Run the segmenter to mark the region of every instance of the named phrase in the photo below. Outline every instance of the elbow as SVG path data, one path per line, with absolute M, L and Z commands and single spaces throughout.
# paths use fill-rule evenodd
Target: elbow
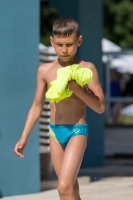
M 105 106 L 98 106 L 98 107 L 94 109 L 93 107 L 92 109 L 99 114 L 102 114 L 105 110 Z
M 100 114 L 104 113 L 105 109 L 105 105 L 101 105 L 99 110 L 98 113 Z
M 104 113 L 105 109 L 105 103 L 104 99 L 101 99 L 100 101 L 100 98 L 98 103 L 97 107 L 98 105 L 97 109 L 97 113 L 100 114 Z

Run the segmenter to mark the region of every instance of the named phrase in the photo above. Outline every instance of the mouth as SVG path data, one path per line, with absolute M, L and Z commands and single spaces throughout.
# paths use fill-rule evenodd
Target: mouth
M 68 55 L 61 55 L 61 57 L 68 57 Z

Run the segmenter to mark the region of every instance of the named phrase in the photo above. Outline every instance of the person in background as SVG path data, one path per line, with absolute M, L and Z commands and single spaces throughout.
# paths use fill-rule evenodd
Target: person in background
M 112 69 L 111 71 L 111 75 L 110 90 L 110 97 L 122 97 L 123 95 L 123 93 L 125 89 L 125 84 L 123 80 L 122 76 L 116 69 Z M 110 106 L 112 119 L 112 123 L 115 124 L 119 124 L 119 117 L 121 108 L 123 107 L 123 103 L 121 102 L 111 102 Z

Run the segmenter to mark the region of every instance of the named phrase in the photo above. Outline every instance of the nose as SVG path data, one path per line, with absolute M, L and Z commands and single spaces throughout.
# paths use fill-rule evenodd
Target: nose
M 62 48 L 62 53 L 65 54 L 69 51 L 68 50 L 66 46 L 64 45 Z

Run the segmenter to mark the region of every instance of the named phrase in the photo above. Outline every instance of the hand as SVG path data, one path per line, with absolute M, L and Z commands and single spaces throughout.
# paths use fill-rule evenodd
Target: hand
M 80 89 L 81 88 L 77 83 L 75 80 L 71 80 L 68 82 L 68 86 L 69 90 L 73 91 L 74 93 Z
M 19 155 L 20 158 L 24 158 L 24 156 L 23 151 L 26 146 L 27 142 L 27 139 L 26 139 L 22 137 L 17 143 L 15 146 L 14 151 L 18 157 Z

